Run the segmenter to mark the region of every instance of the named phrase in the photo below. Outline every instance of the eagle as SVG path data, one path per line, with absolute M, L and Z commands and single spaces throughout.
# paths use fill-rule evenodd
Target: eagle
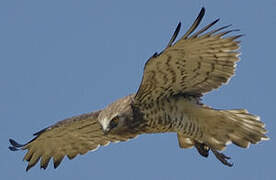
M 78 154 L 82 155 L 101 146 L 105 146 L 112 142 L 119 142 L 126 141 L 142 134 L 163 133 L 177 133 L 179 148 L 196 148 L 200 155 L 207 158 L 210 150 L 220 162 L 227 166 L 234 165 L 229 161 L 230 157 L 221 152 L 231 143 L 246 149 L 251 144 L 256 144 L 263 140 L 268 140 L 264 123 L 260 121 L 259 117 L 250 113 L 245 109 L 238 109 L 224 110 L 212 108 L 202 103 L 201 99 L 204 94 L 228 82 L 235 72 L 236 64 L 239 60 L 239 38 L 243 35 L 228 35 L 238 30 L 229 29 L 230 25 L 208 30 L 219 21 L 219 18 L 195 32 L 205 13 L 205 8 L 203 7 L 195 21 L 179 40 L 175 42 L 181 26 L 180 21 L 169 42 L 162 52 L 153 54 L 145 64 L 142 81 L 137 92 L 122 98 L 112 103 L 102 110 L 76 116 L 60 121 L 34 134 L 35 138 L 24 144 L 19 144 L 14 139 L 9 139 L 11 151 L 28 150 L 23 159 L 28 162 L 27 171 L 40 161 L 40 167 L 46 169 L 50 160 L 53 158 L 54 168 L 58 167 L 65 156 L 71 159 L 75 158 Z

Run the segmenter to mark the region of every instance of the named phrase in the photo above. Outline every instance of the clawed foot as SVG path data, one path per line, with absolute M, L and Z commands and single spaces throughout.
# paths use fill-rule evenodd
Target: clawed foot
M 233 163 L 228 162 L 227 160 L 232 158 L 225 155 L 224 154 L 217 151 L 211 148 L 212 151 L 218 160 L 222 162 L 223 164 L 228 166 L 231 167 L 233 166 Z

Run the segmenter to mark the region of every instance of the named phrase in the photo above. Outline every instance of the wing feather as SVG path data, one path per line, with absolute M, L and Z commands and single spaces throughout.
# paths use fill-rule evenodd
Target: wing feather
M 178 94 L 185 94 L 199 97 L 203 94 L 219 87 L 228 81 L 235 72 L 236 63 L 239 59 L 239 52 L 237 51 L 239 48 L 239 41 L 236 40 L 242 35 L 226 36 L 225 35 L 238 30 L 224 30 L 231 26 L 229 25 L 207 32 L 206 31 L 220 20 L 218 19 L 207 25 L 197 32 L 193 33 L 203 18 L 205 10 L 203 8 L 193 24 L 180 40 L 179 40 L 173 45 L 168 47 L 157 56 L 153 56 L 145 63 L 143 78 L 135 98 L 136 103 L 142 106 L 148 105 L 161 98 L 168 97 Z
M 11 146 L 9 148 L 14 151 L 19 150 L 28 150 L 24 158 L 28 163 L 26 170 L 27 171 L 40 161 L 40 168 L 46 169 L 48 165 L 51 158 L 53 158 L 54 168 L 58 167 L 66 155 L 70 159 L 74 158 L 79 154 L 84 154 L 89 151 L 96 150 L 99 146 L 103 146 L 107 145 L 111 142 L 127 141 L 129 138 L 133 138 L 137 135 L 128 135 L 127 137 L 114 135 L 104 135 L 102 131 L 101 127 L 97 119 L 98 115 L 100 111 L 97 112 L 90 113 L 70 118 L 59 122 L 54 125 L 44 129 L 34 134 L 36 137 L 27 143 L 23 145 L 18 143 L 14 140 L 10 139 Z

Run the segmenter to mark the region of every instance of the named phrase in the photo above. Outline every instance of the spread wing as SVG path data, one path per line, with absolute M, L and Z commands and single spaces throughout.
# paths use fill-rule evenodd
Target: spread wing
M 19 150 L 28 150 L 24 158 L 24 160 L 28 161 L 28 165 L 26 171 L 33 167 L 40 159 L 40 167 L 46 169 L 51 158 L 53 157 L 54 167 L 57 168 L 66 154 L 69 159 L 73 159 L 75 157 L 79 154 L 84 154 L 91 150 L 96 150 L 99 146 L 103 145 L 103 146 L 107 145 L 111 142 L 125 141 L 131 138 L 135 137 L 135 135 L 129 135 L 126 137 L 122 136 L 118 136 L 104 135 L 100 125 L 97 119 L 98 115 L 100 111 L 93 113 L 85 114 L 67 119 L 59 122 L 54 125 L 44 129 L 34 134 L 36 137 L 29 142 L 23 145 L 19 144 L 15 140 L 10 139 L 11 146 L 9 148 L 14 151 Z
M 219 19 L 216 20 L 195 33 L 193 33 L 203 18 L 205 11 L 204 7 L 193 24 L 180 40 L 178 40 L 173 46 L 173 43 L 180 29 L 180 22 L 166 49 L 159 54 L 155 53 L 145 64 L 143 78 L 135 98 L 136 102 L 141 105 L 149 104 L 161 98 L 179 94 L 184 94 L 196 96 L 202 96 L 202 94 L 217 88 L 228 81 L 233 74 L 234 74 L 236 62 L 239 60 L 238 55 L 239 41 L 235 40 L 242 35 L 238 35 L 225 37 L 225 35 L 236 30 L 224 30 L 230 26 L 226 26 L 207 32 L 206 32 L 210 27 L 217 23 Z

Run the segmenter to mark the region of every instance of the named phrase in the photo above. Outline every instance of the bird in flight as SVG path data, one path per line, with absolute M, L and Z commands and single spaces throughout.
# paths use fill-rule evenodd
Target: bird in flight
M 227 160 L 231 158 L 221 152 L 230 142 L 245 149 L 251 144 L 255 144 L 263 140 L 268 140 L 264 123 L 256 116 L 243 109 L 222 110 L 209 107 L 201 103 L 201 97 L 206 93 L 221 86 L 222 84 L 227 83 L 235 71 L 236 63 L 239 59 L 239 39 L 242 35 L 228 35 L 237 30 L 228 30 L 229 26 L 225 26 L 212 30 L 208 30 L 217 23 L 218 19 L 195 32 L 205 13 L 204 7 L 192 25 L 180 39 L 175 42 L 177 36 L 180 30 L 181 24 L 180 22 L 166 47 L 162 52 L 153 54 L 145 64 L 142 81 L 137 92 L 117 100 L 103 109 L 95 112 L 84 114 L 66 119 L 35 133 L 33 139 L 25 144 L 19 144 L 14 139 L 9 140 L 11 145 L 9 149 L 13 151 L 22 150 L 27 150 L 24 160 L 28 161 L 27 171 L 40 161 L 40 167 L 46 169 L 51 158 L 53 158 L 54 168 L 58 167 L 65 156 L 72 159 L 79 154 L 83 154 L 113 142 L 125 141 L 142 134 L 159 133 L 177 133 L 179 148 L 196 148 L 200 155 L 207 158 L 210 150 L 214 153 L 215 157 L 225 165 L 232 166 L 232 164 Z

